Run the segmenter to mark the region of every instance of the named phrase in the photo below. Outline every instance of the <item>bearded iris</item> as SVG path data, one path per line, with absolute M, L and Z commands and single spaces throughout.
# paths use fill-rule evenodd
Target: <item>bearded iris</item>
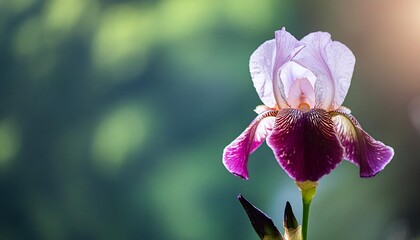
M 344 158 L 360 167 L 360 177 L 372 177 L 382 170 L 392 159 L 394 152 L 392 148 L 371 137 L 351 114 L 350 110 L 342 106 L 344 100 L 350 85 L 356 59 L 350 49 L 340 42 L 331 40 L 330 34 L 323 32 L 315 32 L 309 34 L 299 41 L 284 29 L 275 32 L 275 39 L 267 41 L 257 48 L 250 58 L 250 72 L 254 86 L 263 104 L 255 109 L 258 115 L 245 130 L 245 131 L 224 149 L 223 156 L 223 163 L 230 172 L 245 179 L 249 178 L 247 166 L 249 155 L 253 152 L 266 140 L 268 145 L 272 150 L 278 162 L 291 178 L 299 182 L 310 181 L 315 182 L 335 168 Z

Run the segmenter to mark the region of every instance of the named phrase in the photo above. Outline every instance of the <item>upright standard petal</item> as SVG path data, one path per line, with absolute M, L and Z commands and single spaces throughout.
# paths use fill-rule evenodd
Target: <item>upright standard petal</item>
M 339 110 L 330 113 L 335 124 L 336 130 L 342 145 L 345 149 L 345 158 L 360 167 L 360 177 L 372 177 L 382 170 L 391 160 L 394 154 L 394 151 L 391 147 L 387 146 L 381 142 L 376 140 L 363 130 L 357 120 L 347 111 Z
M 258 115 L 245 130 L 245 131 L 233 141 L 224 149 L 223 154 L 223 163 L 228 170 L 233 174 L 245 179 L 248 179 L 248 171 L 247 167 L 248 159 L 249 155 L 253 152 L 262 144 L 266 137 L 271 131 L 273 127 L 274 123 L 275 117 L 278 111 L 276 110 L 267 110 Z
M 279 84 L 277 78 L 277 74 L 282 65 L 288 61 L 298 52 L 302 49 L 303 45 L 297 41 L 294 37 L 284 29 L 275 32 L 275 39 L 267 41 L 257 48 L 251 56 L 249 64 L 250 71 L 254 86 L 262 102 L 267 106 L 273 108 L 278 104 L 280 108 L 288 106 L 283 98 L 282 100 L 279 90 Z
M 332 170 L 342 161 L 343 151 L 334 129 L 334 124 L 329 114 L 324 109 L 312 109 L 308 112 L 304 112 L 294 109 L 281 109 L 276 117 L 275 126 L 267 140 L 267 144 L 271 147 L 277 160 L 284 170 L 288 173 L 290 177 L 299 182 L 308 181 L 317 181 Z
M 328 110 L 337 109 L 343 102 L 349 88 L 355 64 L 355 58 L 351 50 L 341 43 L 337 41 L 332 41 L 330 33 L 320 32 L 315 32 L 304 37 L 301 41 L 305 43 L 305 48 L 293 59 L 314 72 L 317 77 L 317 81 L 315 87 L 317 102 L 317 107 Z
M 293 89 L 296 84 L 300 86 L 299 81 L 306 78 L 307 82 L 303 84 L 305 85 L 310 84 L 304 89 L 309 89 L 313 93 L 309 94 L 314 96 L 309 96 L 311 104 L 309 103 L 313 109 L 315 102 L 315 95 L 314 88 L 316 80 L 316 76 L 309 70 L 296 63 L 291 61 L 284 64 L 282 68 L 279 72 L 279 78 L 282 84 L 280 84 L 280 89 L 282 96 L 287 102 L 289 106 L 293 108 L 297 108 L 297 105 L 293 103 L 296 99 L 296 95 L 293 97 L 289 96 L 294 94 L 293 93 L 300 95 L 302 91 L 296 91 L 300 87 Z
M 275 32 L 276 48 L 276 53 L 274 67 L 272 76 L 273 82 L 273 88 L 274 94 L 276 101 L 280 108 L 286 108 L 290 106 L 287 102 L 287 98 L 285 98 L 286 93 L 285 92 L 283 83 L 279 75 L 280 71 L 284 64 L 288 62 L 299 52 L 303 49 L 305 45 L 301 42 L 297 41 L 294 36 L 287 32 L 284 27 L 280 30 Z
M 276 106 L 276 102 L 273 91 L 273 85 L 272 76 L 274 64 L 274 59 L 276 50 L 275 47 L 275 40 L 274 39 L 267 41 L 257 48 L 251 56 L 249 64 L 250 72 L 253 84 L 262 102 L 267 106 L 273 108 Z

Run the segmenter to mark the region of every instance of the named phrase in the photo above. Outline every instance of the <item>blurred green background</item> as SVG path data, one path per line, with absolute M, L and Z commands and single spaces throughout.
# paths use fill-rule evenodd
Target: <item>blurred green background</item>
M 344 105 L 352 109 L 353 113 L 372 136 L 395 148 L 396 155 L 386 169 L 372 179 L 359 179 L 357 167 L 345 161 L 332 173 L 321 180 L 317 195 L 311 207 L 310 239 L 383 239 L 396 240 L 419 239 L 420 233 L 420 176 L 420 2 L 416 0 L 383 1 L 379 0 L 338 1 L 244 0 L 0 0 L 0 239 L 175 239 L 184 240 L 207 239 L 258 239 L 236 197 L 240 193 L 274 218 L 277 226 L 281 226 L 284 204 L 289 199 L 300 220 L 300 194 L 292 181 L 277 164 L 270 149 L 265 145 L 250 157 L 250 181 L 243 181 L 227 172 L 220 161 L 223 148 L 239 134 L 255 116 L 252 110 L 260 101 L 253 87 L 248 70 L 249 55 L 264 41 L 273 38 L 274 31 L 284 26 L 299 39 L 311 32 L 320 30 L 330 32 L 334 39 L 344 43 L 355 53 L 357 61 L 352 84 Z

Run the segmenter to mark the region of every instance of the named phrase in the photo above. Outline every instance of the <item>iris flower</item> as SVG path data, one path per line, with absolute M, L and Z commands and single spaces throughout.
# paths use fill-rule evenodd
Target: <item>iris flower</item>
M 230 172 L 245 179 L 249 177 L 247 168 L 248 158 L 266 139 L 278 162 L 291 178 L 298 182 L 309 181 L 317 181 L 323 176 L 331 172 L 344 158 L 360 167 L 360 177 L 372 177 L 382 170 L 391 160 L 394 154 L 393 149 L 376 140 L 363 130 L 356 118 L 352 116 L 350 110 L 342 105 L 350 85 L 355 63 L 355 57 L 349 48 L 337 41 L 332 41 L 329 33 L 323 32 L 315 32 L 309 34 L 299 41 L 284 29 L 275 32 L 275 39 L 269 40 L 256 49 L 250 58 L 250 71 L 254 87 L 264 105 L 258 106 L 255 110 L 258 115 L 242 133 L 223 150 L 223 163 Z

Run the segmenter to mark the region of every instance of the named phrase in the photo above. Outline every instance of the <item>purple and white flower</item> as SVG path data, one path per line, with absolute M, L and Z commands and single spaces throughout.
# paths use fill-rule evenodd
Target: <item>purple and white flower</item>
M 360 177 L 373 177 L 390 162 L 394 154 L 393 149 L 376 140 L 363 130 L 358 122 L 342 104 L 349 88 L 355 64 L 355 58 L 350 49 L 340 42 L 332 41 L 329 33 L 323 32 L 315 32 L 309 34 L 299 41 L 284 29 L 275 32 L 275 38 L 262 44 L 250 57 L 250 71 L 253 83 L 260 98 L 264 105 L 258 106 L 255 110 L 258 114 L 245 131 L 224 149 L 223 156 L 223 163 L 230 172 L 245 179 L 249 178 L 247 164 L 249 155 L 253 152 L 267 139 L 267 144 L 273 151 L 278 162 L 291 178 L 299 182 L 308 181 L 317 181 L 336 167 L 344 158 L 360 167 Z

